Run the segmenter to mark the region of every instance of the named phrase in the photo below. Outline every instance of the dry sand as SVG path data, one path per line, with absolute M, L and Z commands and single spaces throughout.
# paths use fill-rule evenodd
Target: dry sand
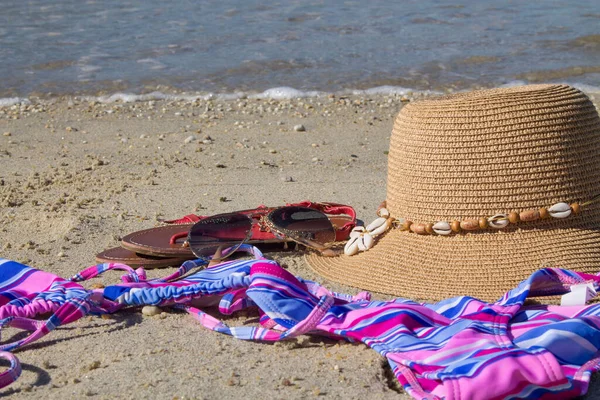
M 386 157 L 393 120 L 406 99 L 394 96 L 373 98 L 333 97 L 294 100 L 176 101 L 101 104 L 63 99 L 48 103 L 0 108 L 0 255 L 67 278 L 95 262 L 95 253 L 118 244 L 120 237 L 132 231 L 158 225 L 157 218 L 176 218 L 190 213 L 209 214 L 305 200 L 338 202 L 354 205 L 360 218 L 370 222 L 378 205 L 385 197 Z M 365 346 L 313 337 L 276 345 L 241 341 L 204 329 L 188 315 L 168 310 L 160 316 L 144 317 L 139 310 L 129 310 L 104 318 L 90 317 L 58 329 L 31 346 L 16 352 L 25 370 L 18 382 L 0 391 L 0 395 L 22 398 L 327 398 L 409 399 L 397 384 L 385 360 Z M 320 282 L 337 291 L 356 293 L 357 289 L 345 287 L 315 276 L 298 253 L 270 253 L 293 273 Z M 91 282 L 107 284 L 119 281 L 119 273 L 109 273 Z M 241 325 L 255 316 L 242 315 L 224 319 L 231 325 Z M 165 275 L 173 269 L 149 270 L 151 278 Z M 600 392 L 594 380 L 589 398 L 596 398 Z M 2 340 L 14 339 L 16 332 L 9 330 Z M 293 129 L 301 123 L 306 131 Z

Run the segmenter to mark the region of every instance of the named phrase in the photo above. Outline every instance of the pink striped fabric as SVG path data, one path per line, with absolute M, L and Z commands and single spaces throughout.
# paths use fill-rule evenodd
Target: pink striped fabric
M 122 308 L 152 304 L 187 309 L 204 327 L 245 340 L 279 341 L 303 334 L 326 335 L 364 343 L 387 358 L 394 374 L 408 393 L 418 399 L 568 398 L 586 394 L 591 373 L 599 369 L 600 329 L 600 304 L 569 307 L 534 305 L 524 305 L 526 298 L 567 293 L 571 285 L 591 282 L 597 287 L 600 277 L 559 269 L 545 269 L 538 271 L 494 303 L 486 303 L 470 297 L 457 297 L 434 304 L 422 304 L 401 298 L 385 301 L 371 301 L 366 292 L 353 296 L 331 292 L 318 284 L 292 275 L 273 261 L 265 259 L 258 250 L 245 245 L 240 249 L 255 255 L 253 260 L 234 260 L 194 272 L 206 264 L 205 260 L 188 261 L 172 275 L 161 279 L 147 280 L 143 269 L 134 270 L 121 264 L 103 264 L 89 268 L 68 280 L 10 261 L 0 260 L 0 328 L 8 325 L 33 331 L 31 335 L 17 342 L 0 345 L 0 356 L 10 360 L 12 366 L 0 376 L 0 387 L 17 379 L 20 369 L 17 359 L 9 352 L 34 341 L 61 325 L 71 322 L 89 313 L 99 314 L 115 312 Z M 260 326 L 229 327 L 217 319 L 189 305 L 206 296 L 219 297 L 219 310 L 226 315 L 247 308 L 257 308 L 260 314 Z M 114 268 L 126 271 L 121 283 L 98 290 L 86 290 L 77 283 Z M 43 321 L 30 318 L 48 310 L 55 311 L 50 319 Z

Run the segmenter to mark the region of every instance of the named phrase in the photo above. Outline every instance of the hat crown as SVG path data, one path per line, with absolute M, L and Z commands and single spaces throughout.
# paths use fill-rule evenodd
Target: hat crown
M 418 101 L 404 106 L 395 122 L 390 143 L 387 186 L 387 206 L 393 216 L 407 218 L 415 222 L 431 222 L 469 219 L 514 211 L 546 207 L 558 202 L 586 201 L 600 192 L 600 119 L 594 106 L 584 93 L 567 85 L 531 85 L 525 86 L 469 92 Z

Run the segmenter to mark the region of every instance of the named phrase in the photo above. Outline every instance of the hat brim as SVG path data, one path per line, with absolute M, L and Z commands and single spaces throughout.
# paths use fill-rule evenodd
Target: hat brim
M 600 226 L 589 226 L 584 229 L 570 227 L 547 229 L 516 229 L 512 231 L 488 231 L 447 236 L 421 235 L 395 229 L 382 236 L 371 250 L 352 256 L 325 257 L 314 254 L 307 255 L 306 260 L 315 272 L 329 279 L 358 288 L 421 301 L 436 301 L 455 296 L 470 296 L 487 301 L 495 301 L 536 270 L 545 267 L 556 267 L 596 274 L 600 269 Z

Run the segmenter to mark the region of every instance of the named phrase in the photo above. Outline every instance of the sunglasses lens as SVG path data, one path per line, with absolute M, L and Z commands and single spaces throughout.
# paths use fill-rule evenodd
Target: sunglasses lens
M 195 255 L 199 257 L 213 256 L 218 249 L 224 250 L 229 247 L 234 247 L 232 250 L 236 249 L 246 241 L 250 235 L 252 225 L 252 221 L 248 216 L 237 213 L 217 215 L 201 220 L 194 224 L 190 230 L 188 236 L 188 240 L 190 248 Z
M 268 217 L 273 227 L 286 236 L 293 240 L 301 243 L 310 247 L 317 245 L 322 246 L 335 241 L 336 235 L 335 229 L 327 216 L 318 210 L 304 207 L 291 206 L 277 209 L 270 213 Z

